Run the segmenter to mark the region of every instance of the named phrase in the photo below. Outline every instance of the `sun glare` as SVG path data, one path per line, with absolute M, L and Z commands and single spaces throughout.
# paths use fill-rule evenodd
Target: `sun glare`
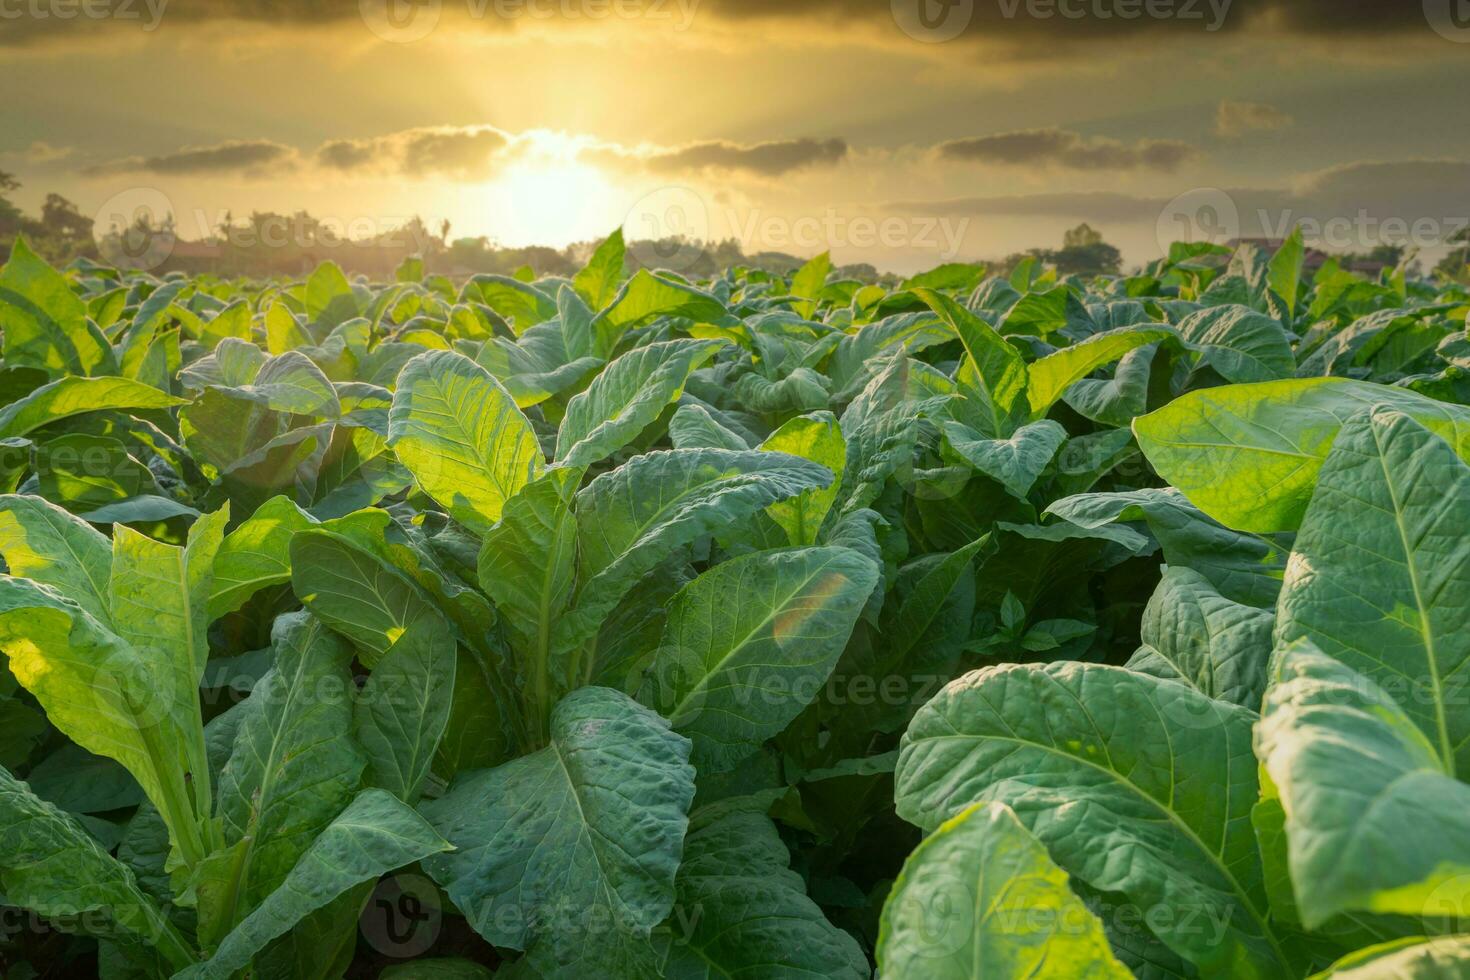
M 621 220 L 614 207 L 615 189 L 599 169 L 571 159 L 560 159 L 539 155 L 518 161 L 492 179 L 472 189 L 467 195 L 472 214 L 465 215 L 465 223 L 484 229 L 488 236 L 506 245 L 545 244 L 555 246 L 600 237 Z

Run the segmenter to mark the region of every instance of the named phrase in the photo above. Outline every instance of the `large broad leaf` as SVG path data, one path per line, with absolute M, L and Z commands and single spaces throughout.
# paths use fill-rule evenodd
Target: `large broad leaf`
M 177 970 L 194 960 L 189 944 L 150 897 L 141 891 L 132 872 L 114 858 L 70 816 L 36 796 L 8 772 L 0 768 L 0 882 L 7 904 L 33 910 L 64 930 L 90 931 L 113 941 L 157 950 Z
M 164 544 L 121 525 L 115 526 L 110 581 L 111 621 L 117 634 L 166 670 L 176 672 L 177 681 L 169 686 L 183 692 L 198 688 L 209 653 L 206 631 L 208 624 L 207 603 L 213 587 L 213 565 L 229 516 L 228 507 L 195 521 L 189 532 L 187 544 L 182 548 Z
M 846 448 L 841 429 L 835 417 L 828 411 L 789 419 L 758 446 L 762 451 L 779 452 L 809 460 L 825 467 L 833 473 L 833 483 L 823 488 L 806 490 L 794 497 L 772 503 L 765 511 L 786 533 L 789 541 L 794 547 L 815 544 L 818 533 L 840 490 L 840 477 L 845 470 Z
M 506 390 L 484 369 L 462 355 L 447 351 L 431 351 L 413 358 L 400 373 L 389 420 L 389 443 L 425 491 L 472 531 L 483 533 L 499 519 L 504 502 L 538 473 L 544 463 L 541 450 L 530 425 Z
M 1144 612 L 1141 630 L 1143 644 L 1128 662 L 1128 668 L 1188 684 L 1206 695 L 1257 710 L 1265 690 L 1274 619 L 1269 611 L 1231 601 L 1220 594 L 1206 577 L 1186 567 L 1168 567 Z
M 1043 417 L 1070 386 L 1104 365 L 1117 360 L 1133 349 L 1175 337 L 1174 329 L 1163 326 L 1144 327 L 1126 326 L 1090 336 L 1082 341 L 1040 358 L 1027 366 L 1027 398 L 1033 418 Z
M 1136 491 L 1079 494 L 1053 502 L 1046 511 L 1085 528 L 1099 528 L 1113 522 L 1143 521 L 1160 543 L 1166 560 L 1170 566 L 1186 567 L 1205 576 L 1222 595 L 1234 601 L 1260 607 L 1273 607 L 1279 594 L 1289 548 L 1272 538 L 1231 530 L 1204 514 L 1176 490 L 1150 488 Z
M 714 806 L 707 812 L 693 814 L 677 879 L 677 911 L 669 923 L 676 936 L 662 974 L 669 980 L 708 980 L 715 977 L 759 976 L 783 980 L 812 977 L 860 980 L 871 973 L 859 944 L 847 933 L 829 923 L 818 906 L 807 897 L 802 876 L 790 869 L 787 849 L 770 818 L 752 808 Z M 681 920 L 680 911 L 696 909 L 701 913 Z
M 1463 916 L 1470 898 L 1470 787 L 1447 773 L 1437 745 L 1423 733 L 1402 705 L 1367 677 L 1302 641 L 1279 652 L 1257 737 L 1257 750 L 1283 805 L 1291 880 L 1302 922 L 1314 929 L 1338 913 L 1349 911 L 1394 912 L 1420 917 Z
M 1000 803 L 972 805 L 944 823 L 909 856 L 884 905 L 876 956 L 881 976 L 895 980 L 984 980 L 1002 977 L 1025 977 L 1040 980 L 1129 980 L 1133 976 L 1113 955 L 1100 922 L 1069 887 L 1067 874 L 1052 861 L 1043 845 L 1021 825 L 1012 811 Z
M 575 290 L 592 310 L 600 310 L 613 300 L 624 277 L 625 244 L 622 229 L 618 228 L 599 245 L 584 268 L 573 279 Z
M 107 538 L 87 523 L 38 496 L 24 495 L 2 495 L 0 499 L 0 552 L 11 574 L 54 587 L 100 623 L 110 623 L 110 597 L 108 585 L 111 573 L 111 545 Z
M 213 584 L 209 602 L 209 616 L 213 619 L 240 608 L 259 590 L 291 581 L 290 543 L 295 533 L 317 527 L 367 536 L 380 536 L 391 518 L 385 511 L 363 510 L 335 520 L 320 522 L 286 497 L 276 497 L 269 500 L 225 537 L 215 558 Z
M 345 536 L 318 528 L 296 533 L 290 545 L 293 586 L 299 598 L 315 616 L 357 645 L 362 660 L 372 671 L 354 705 L 355 731 L 367 752 L 369 784 L 389 789 L 410 803 L 417 798 L 449 720 L 457 665 L 455 632 L 449 620 L 415 582 L 385 560 Z
M 356 789 L 364 767 L 364 756 L 352 738 L 352 647 L 304 612 L 278 618 L 273 633 L 274 661 L 271 670 L 259 680 L 241 710 L 243 715 L 230 758 L 219 775 L 219 812 L 228 846 L 248 838 L 243 866 L 247 872 L 236 877 L 235 890 L 242 907 L 252 908 L 278 887 L 317 834 L 343 809 Z
M 1470 935 L 1452 935 L 1429 938 L 1409 938 L 1373 946 L 1355 952 L 1339 960 L 1328 969 L 1312 976 L 1311 980 L 1461 980 L 1470 961 Z
M 690 286 L 654 275 L 645 269 L 640 269 L 618 292 L 613 301 L 595 317 L 591 324 L 595 346 L 592 354 L 609 357 L 626 331 L 659 317 L 674 316 L 709 322 L 718 322 L 728 315 L 725 305 L 712 295 Z
M 184 980 L 227 980 L 245 967 L 269 942 L 352 887 L 450 848 L 414 810 L 382 790 L 365 790 L 317 836 L 280 885 L 225 937 L 209 960 L 176 975 Z
M 196 762 L 199 753 L 197 681 L 180 690 L 180 679 L 190 669 L 158 659 L 167 653 L 161 646 L 135 650 L 104 625 L 51 587 L 5 576 L 0 579 L 0 647 L 8 655 L 11 674 L 39 701 L 52 725 L 88 751 L 114 759 L 127 768 L 164 816 L 172 837 L 190 862 L 201 860 L 210 848 L 199 826 L 206 816 L 192 793 L 185 784 L 187 773 L 210 771 Z
M 675 729 L 693 739 L 693 764 L 702 772 L 726 771 L 755 751 L 763 740 L 778 733 L 820 692 L 879 576 L 877 565 L 846 547 L 752 553 L 717 565 L 686 586 L 671 602 L 662 641 L 652 658 L 640 698 L 669 718 Z
M 10 438 L 24 435 L 40 427 L 81 413 L 106 410 L 163 409 L 184 403 L 183 399 L 176 398 L 142 382 L 118 377 L 64 377 L 43 386 L 0 409 L 0 438 Z
M 1302 229 L 1297 225 L 1271 258 L 1268 268 L 1268 282 L 1271 289 L 1285 303 L 1288 319 L 1294 316 L 1300 291 L 1301 277 L 1305 256 L 1305 249 Z
M 2 335 L 5 366 L 28 366 L 42 369 L 51 374 L 90 375 L 96 373 L 117 373 L 114 352 L 101 332 L 88 322 L 86 304 L 73 290 L 70 283 L 30 249 L 23 238 L 15 240 L 9 259 L 0 271 L 0 331 Z
M 302 292 L 303 303 L 307 316 L 320 333 L 324 333 L 357 316 L 361 312 L 355 295 L 343 272 L 336 263 L 329 261 L 317 266 L 309 276 Z
M 558 433 L 556 457 L 559 466 L 582 469 L 627 445 L 662 412 L 667 405 L 678 398 L 690 373 L 724 345 L 723 341 L 681 339 L 645 345 L 617 358 L 594 379 L 587 389 L 570 399 Z
M 1296 361 L 1287 332 L 1278 319 L 1240 305 L 1209 306 L 1184 318 L 1177 327 L 1184 341 L 1201 352 L 1200 363 L 1213 369 L 1231 383 L 1262 382 L 1292 377 L 1296 369 Z
M 1300 524 L 1322 465 L 1341 427 L 1353 416 L 1378 404 L 1405 413 L 1448 441 L 1462 459 L 1470 458 L 1470 409 L 1437 401 L 1402 388 L 1334 378 L 1318 378 L 1235 385 L 1190 392 L 1154 413 L 1135 419 L 1134 430 L 1143 451 L 1159 474 L 1184 493 L 1199 508 L 1228 527 L 1246 531 L 1271 532 L 1294 530 Z
M 571 505 L 580 474 L 575 470 L 556 468 L 549 471 L 508 500 L 500 522 L 486 534 L 478 559 L 478 577 L 481 587 L 494 601 L 520 657 L 519 669 L 528 692 L 538 706 L 547 705 L 554 681 L 563 691 L 572 688 L 574 679 L 567 675 L 565 661 L 550 662 L 552 631 L 571 600 L 575 580 L 578 521 Z
M 1254 978 L 1299 975 L 1282 950 L 1267 918 L 1261 868 L 1249 819 L 1257 794 L 1256 767 L 1250 744 L 1253 713 L 1182 685 L 1114 667 L 1076 662 L 987 668 L 956 680 L 918 712 L 905 735 L 895 775 L 895 796 L 899 815 L 929 830 L 976 802 L 1006 802 L 1072 878 L 1143 907 L 1189 908 L 1220 927 L 1214 935 L 1183 919 L 1151 923 L 1159 940 L 1207 974 Z
M 955 452 L 978 471 L 1000 483 L 1013 495 L 1024 499 L 1066 439 L 1067 433 L 1061 424 L 1049 419 L 1043 419 L 1019 427 L 1008 439 L 989 439 L 960 422 L 946 422 L 942 425 L 946 440 Z
M 1444 772 L 1470 778 L 1470 712 L 1465 705 L 1470 655 L 1470 472 L 1443 441 L 1397 411 L 1358 416 L 1344 427 L 1328 459 L 1290 560 L 1278 610 L 1277 639 L 1282 644 L 1303 637 L 1393 695 L 1434 747 Z
M 975 404 L 975 417 L 968 420 L 979 424 L 985 435 L 991 438 L 1006 438 L 1019 421 L 1022 398 L 1028 383 L 1028 368 L 1019 351 L 1002 337 L 985 321 L 943 294 L 927 289 L 916 289 L 915 294 L 925 301 L 955 332 L 967 352 L 967 359 L 958 372 L 957 379 L 967 399 Z
M 531 327 L 557 316 L 556 303 L 547 293 L 534 285 L 501 275 L 481 274 L 472 278 L 464 290 L 466 297 L 472 297 L 476 292 L 485 304 L 512 324 L 515 333 L 524 335 Z
M 694 788 L 688 741 L 670 730 L 665 721 L 620 693 L 589 686 L 560 701 L 552 715 L 550 742 L 545 748 L 501 766 L 460 777 L 443 798 L 424 804 L 423 812 L 456 849 L 424 864 L 481 935 L 496 945 L 520 950 L 543 942 L 568 953 L 583 945 L 643 941 L 669 913 Z M 568 910 L 580 921 L 600 924 L 600 928 L 566 928 Z
M 830 483 L 833 476 L 824 466 L 781 453 L 703 449 L 648 452 L 593 480 L 576 498 L 582 583 L 573 612 L 557 624 L 557 645 L 566 648 L 589 636 L 633 584 L 677 548 L 741 521 L 772 503 Z

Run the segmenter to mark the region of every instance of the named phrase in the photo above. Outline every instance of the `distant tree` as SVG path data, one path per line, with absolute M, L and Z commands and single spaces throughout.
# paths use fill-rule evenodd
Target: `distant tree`
M 1093 275 L 1116 274 L 1121 270 L 1122 256 L 1118 249 L 1104 241 L 1102 235 L 1085 222 L 1063 234 L 1063 247 L 1059 250 L 1043 253 L 1043 258 L 1055 266 L 1059 274 Z
M 47 234 L 67 239 L 77 240 L 90 238 L 92 233 L 93 220 L 81 214 L 74 203 L 56 193 L 49 193 L 43 203 L 40 222 Z
M 1470 227 L 1466 227 L 1454 234 L 1449 240 L 1452 250 L 1436 265 L 1435 272 L 1446 278 L 1463 282 L 1470 278 Z
M 21 185 L 12 174 L 0 170 L 0 237 L 9 238 L 22 228 L 23 215 L 19 208 L 3 195 L 18 189 Z

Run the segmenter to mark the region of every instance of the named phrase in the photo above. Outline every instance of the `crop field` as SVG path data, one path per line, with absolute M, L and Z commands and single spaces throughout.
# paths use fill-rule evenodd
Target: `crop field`
M 484 274 L 454 282 L 409 259 L 391 282 L 352 281 L 330 262 L 293 282 L 124 272 L 84 259 L 53 269 L 20 240 L 0 275 L 0 717 L 0 960 L 5 978 L 785 978 L 1462 978 L 1470 975 L 1470 308 L 1466 287 L 1389 268 L 1374 280 L 1309 256 L 1299 232 L 1274 251 L 1181 243 L 1133 276 L 1061 276 L 1028 259 L 1004 279 L 956 262 L 884 287 L 840 278 L 824 253 L 787 276 L 739 267 L 700 281 L 632 264 L 615 232 L 574 277 Z

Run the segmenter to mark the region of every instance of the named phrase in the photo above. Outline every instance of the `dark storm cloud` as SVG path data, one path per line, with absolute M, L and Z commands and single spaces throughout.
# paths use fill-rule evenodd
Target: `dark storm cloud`
M 1361 161 L 1304 174 L 1284 188 L 1180 188 L 1182 195 L 1138 196 L 1107 192 L 1065 192 L 889 202 L 883 209 L 892 213 L 983 218 L 1056 218 L 1106 224 L 1152 224 L 1195 199 L 1216 204 L 1227 201 L 1241 236 L 1283 237 L 1298 222 L 1328 228 L 1334 222 L 1353 231 L 1365 228 L 1364 239 L 1371 242 L 1376 230 L 1427 223 L 1443 238 L 1468 224 L 1470 205 L 1464 188 L 1470 187 L 1470 162 L 1453 160 L 1407 160 L 1388 162 Z
M 752 144 L 739 144 L 726 141 L 705 141 L 677 147 L 648 150 L 634 150 L 618 147 L 601 147 L 584 151 L 584 157 L 595 162 L 667 175 L 713 170 L 744 173 L 764 177 L 772 177 L 807 168 L 835 165 L 847 157 L 849 148 L 843 139 L 798 139 L 769 141 Z
M 1114 39 L 1140 34 L 1189 36 L 1205 32 L 1378 37 L 1391 33 L 1414 33 L 1431 39 L 1423 5 L 1415 0 L 974 0 L 970 6 L 956 5 L 965 17 L 956 35 L 1011 45 L 1019 55 L 1061 57 L 1069 42 Z M 326 26 L 365 27 L 360 0 L 318 0 L 302 4 L 273 0 L 150 0 L 90 0 L 88 17 L 35 17 L 25 7 L 15 8 L 21 16 L 0 18 L 0 46 L 96 36 L 99 26 L 178 28 L 213 22 L 305 29 Z M 695 31 L 701 22 L 805 21 L 810 29 L 823 31 L 853 27 L 891 36 L 896 43 L 906 41 L 895 21 L 895 6 L 884 0 L 701 0 L 693 10 Z M 579 0 L 523 0 L 519 4 L 486 0 L 442 0 L 440 11 L 446 26 L 504 31 L 530 19 L 543 28 L 558 24 L 557 11 L 570 8 L 579 15 L 561 18 L 568 29 L 597 28 L 600 20 L 578 6 Z M 652 16 L 654 0 L 634 0 L 650 9 L 646 19 L 653 30 L 671 19 Z M 531 9 L 548 10 L 553 16 L 528 16 Z M 933 0 L 899 0 L 917 5 Z
M 339 139 L 326 142 L 316 152 L 316 160 L 323 167 L 334 171 L 386 173 L 415 177 L 435 175 L 449 176 L 465 179 L 483 179 L 493 174 L 500 155 L 512 144 L 509 136 L 492 126 L 414 129 L 365 139 Z
M 1148 139 L 1127 143 L 1104 137 L 1087 137 L 1075 132 L 1053 128 L 1043 128 L 946 141 L 935 148 L 942 159 L 1012 166 L 1049 167 L 1076 170 L 1154 171 L 1171 172 L 1200 153 L 1196 148 L 1182 141 Z
M 296 151 L 288 146 L 268 140 L 236 140 L 205 147 L 191 147 L 156 155 L 126 157 L 87 166 L 81 170 L 85 176 L 100 176 L 133 173 L 167 176 L 217 176 L 233 174 L 260 176 L 275 170 L 292 167 L 296 161 Z

